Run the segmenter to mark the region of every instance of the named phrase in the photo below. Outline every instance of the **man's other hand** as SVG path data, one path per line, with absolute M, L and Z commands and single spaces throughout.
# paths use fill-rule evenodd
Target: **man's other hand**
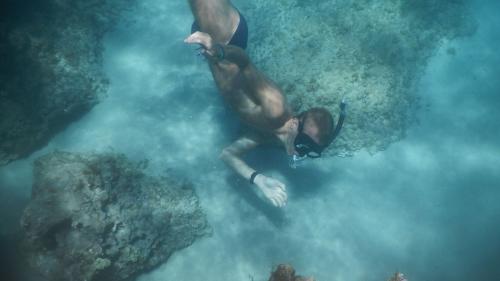
M 273 178 L 265 176 L 261 174 L 258 174 L 254 181 L 254 182 L 259 188 L 265 196 L 274 206 L 279 207 L 283 207 L 287 204 L 287 199 L 286 188 L 284 184 L 277 180 Z
M 184 42 L 190 44 L 200 44 L 203 48 L 205 52 L 208 52 L 208 54 L 213 56 L 214 54 L 212 50 L 213 48 L 213 41 L 211 36 L 207 33 L 197 31 L 185 39 Z

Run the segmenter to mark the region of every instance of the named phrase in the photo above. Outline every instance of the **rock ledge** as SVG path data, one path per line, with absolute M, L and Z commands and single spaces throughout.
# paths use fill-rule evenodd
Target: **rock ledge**
M 31 201 L 25 211 L 21 222 L 25 233 L 23 244 L 24 255 L 30 265 L 50 280 L 130 280 L 142 272 L 150 269 L 166 261 L 172 253 L 190 245 L 198 238 L 210 234 L 210 229 L 194 192 L 190 185 L 170 178 L 155 178 L 145 175 L 139 166 L 130 162 L 122 155 L 111 154 L 97 155 L 89 155 L 60 152 L 54 152 L 36 160 L 34 170 L 35 176 Z

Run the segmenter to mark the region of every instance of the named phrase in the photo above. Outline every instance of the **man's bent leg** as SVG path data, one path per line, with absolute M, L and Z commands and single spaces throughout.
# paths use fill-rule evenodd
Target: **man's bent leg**
M 228 43 L 237 28 L 239 21 L 239 14 L 229 0 L 189 0 L 189 3 L 196 22 L 200 29 L 200 31 L 210 34 L 215 41 L 219 43 Z

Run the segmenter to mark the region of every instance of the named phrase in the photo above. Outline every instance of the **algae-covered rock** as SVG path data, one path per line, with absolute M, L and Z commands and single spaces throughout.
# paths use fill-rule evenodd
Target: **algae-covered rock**
M 280 264 L 275 268 L 271 274 L 269 281 L 314 281 L 316 280 L 312 277 L 306 277 L 295 275 L 295 270 L 291 265 L 287 264 Z
M 70 1 L 48 0 L 6 0 L 0 2 L 0 56 L 2 61 L 0 65 L 0 165 L 4 165 L 14 160 L 28 155 L 45 144 L 51 137 L 90 110 L 107 91 L 107 80 L 102 70 L 102 39 L 104 34 L 114 26 L 122 13 L 129 7 L 133 0 L 76 0 Z
M 315 277 L 306 277 L 300 276 L 295 274 L 295 269 L 289 264 L 279 264 L 271 273 L 269 281 L 315 281 Z M 402 273 L 397 272 L 387 281 L 408 281 Z
M 31 201 L 25 210 L 22 219 L 22 227 L 25 233 L 23 244 L 23 253 L 29 264 L 49 280 L 109 280 L 129 280 L 139 273 L 152 268 L 166 261 L 172 253 L 190 245 L 198 238 L 208 234 L 210 230 L 197 198 L 190 185 L 170 178 L 155 178 L 145 175 L 137 165 L 130 162 L 123 156 L 111 154 L 101 155 L 90 155 L 56 152 L 37 159 L 34 168 L 34 182 Z
M 257 0 L 241 3 L 241 7 L 248 20 L 250 27 L 249 53 L 256 65 L 280 85 L 296 111 L 300 111 L 316 106 L 323 106 L 338 116 L 338 104 L 344 97 L 349 104 L 348 114 L 343 131 L 327 153 L 331 155 L 348 155 L 362 148 L 372 152 L 384 149 L 391 143 L 404 137 L 406 129 L 415 121 L 415 111 L 420 104 L 415 89 L 427 62 L 443 41 L 472 34 L 475 30 L 475 21 L 471 18 L 465 0 L 397 0 L 385 1 L 363 0 L 280 0 L 274 1 Z

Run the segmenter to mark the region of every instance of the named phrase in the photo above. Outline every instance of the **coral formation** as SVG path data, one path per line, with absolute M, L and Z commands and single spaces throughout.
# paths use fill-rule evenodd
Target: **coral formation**
M 395 0 L 387 1 L 317 0 L 311 1 L 299 0 L 275 1 L 257 0 L 240 4 L 250 24 L 249 52 L 256 65 L 280 85 L 296 112 L 315 106 L 327 107 L 334 115 L 338 113 L 338 104 L 344 96 L 349 103 L 348 114 L 343 132 L 327 152 L 331 155 L 349 155 L 358 150 L 363 149 L 373 152 L 385 149 L 391 143 L 404 137 L 406 128 L 415 121 L 414 111 L 418 108 L 419 102 L 415 93 L 416 85 L 428 60 L 443 41 L 472 34 L 475 30 L 475 25 L 464 0 L 443 1 L 439 0 Z
M 401 272 L 396 272 L 393 277 L 392 277 L 387 281 L 409 281 L 405 278 L 404 274 L 400 273 Z
M 297 276 L 296 277 L 294 268 L 290 265 L 286 264 L 281 264 L 276 267 L 276 268 L 271 274 L 269 281 L 315 281 L 315 279 L 311 277 L 307 277 Z
M 276 267 L 276 268 L 271 274 L 269 281 L 314 281 L 316 280 L 312 277 L 307 277 L 299 276 L 295 275 L 295 270 L 291 265 L 287 264 L 281 264 Z M 403 273 L 397 272 L 387 281 L 407 281 Z
M 122 13 L 135 1 L 95 0 L 59 1 L 55 0 L 44 1 L 28 0 L 15 1 L 8 0 L 0 2 L 0 55 L 2 59 L 0 66 L 0 165 L 4 165 L 11 161 L 27 155 L 44 145 L 52 136 L 90 110 L 107 90 L 107 81 L 102 70 L 102 36 L 113 27 Z
M 130 162 L 124 156 L 111 154 L 97 155 L 88 155 L 59 152 L 55 152 L 37 159 L 34 168 L 35 177 L 32 194 L 32 200 L 24 211 L 21 223 L 25 233 L 22 244 L 23 254 L 30 265 L 49 280 L 87 280 L 128 280 L 145 270 L 150 269 L 166 261 L 172 253 L 190 245 L 198 238 L 210 233 L 210 229 L 194 192 L 188 183 L 179 182 L 171 178 L 155 178 L 145 175 L 139 166 Z

